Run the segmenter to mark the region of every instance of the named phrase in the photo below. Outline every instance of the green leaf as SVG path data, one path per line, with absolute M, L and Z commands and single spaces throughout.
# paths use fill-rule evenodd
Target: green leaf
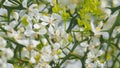
M 27 17 L 25 15 L 22 19 L 22 23 L 25 27 L 26 26 L 29 24 L 27 20 Z

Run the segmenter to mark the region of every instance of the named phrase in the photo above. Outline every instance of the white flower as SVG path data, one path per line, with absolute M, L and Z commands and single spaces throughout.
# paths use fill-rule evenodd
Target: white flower
M 78 46 L 77 47 L 73 52 L 73 54 L 76 54 L 80 56 L 81 57 L 83 57 L 85 52 L 87 51 L 87 46 L 86 48 L 87 44 L 85 45 L 83 44 L 86 42 L 84 42 L 81 44 L 85 46 Z
M 27 8 L 27 4 L 28 0 L 23 0 L 22 3 L 23 7 L 26 8 Z
M 85 47 L 90 46 L 86 43 L 88 42 L 83 42 L 79 44 L 83 47 Z
M 35 7 L 39 6 L 37 4 L 33 4 L 29 7 L 29 11 L 33 11 L 35 8 Z M 36 10 L 37 10 L 37 9 L 36 8 Z
M 97 68 L 97 65 L 96 61 L 90 58 L 87 58 L 85 62 L 86 63 L 85 66 L 87 68 Z
M 120 26 L 116 27 L 115 27 L 113 31 L 112 36 L 114 39 L 120 32 Z
M 53 47 L 56 51 L 57 50 L 60 48 L 60 44 L 59 43 L 55 43 L 54 45 L 53 43 Z
M 0 38 L 0 48 L 4 48 L 5 47 L 7 43 L 6 40 L 4 40 L 1 36 Z
M 106 65 L 107 66 L 110 68 L 112 67 L 113 63 L 114 63 L 112 59 L 110 61 L 109 59 Z
M 38 64 L 34 67 L 37 68 L 51 68 L 51 67 L 48 63 L 44 62 L 42 62 Z
M 17 42 L 23 45 L 28 46 L 29 44 L 29 40 L 25 39 L 21 39 L 23 40 L 16 40 Z
M 82 68 L 82 64 L 80 60 L 74 61 L 76 60 L 69 60 L 68 63 L 65 68 Z
M 33 36 L 34 32 L 33 30 L 26 30 L 24 33 L 25 35 L 29 37 L 32 36 Z
M 46 34 L 47 32 L 47 31 L 44 25 L 37 23 L 35 25 L 34 23 L 34 28 L 36 31 L 35 32 L 40 35 Z
M 9 48 L 3 48 L 5 49 L 0 49 L 3 51 L 4 55 L 4 57 L 8 58 L 6 59 L 11 59 L 12 58 L 14 54 L 12 50 Z
M 53 22 L 54 18 L 52 16 L 50 17 L 46 16 L 42 16 L 42 18 L 40 18 L 43 22 L 41 24 L 45 25 L 45 26 L 49 24 L 49 28 L 48 29 L 51 34 L 54 34 L 54 28 L 53 27 L 55 26 Z
M 53 59 L 50 59 L 53 57 L 49 54 L 44 54 L 46 53 L 42 54 L 40 59 L 42 60 L 40 61 L 49 62 Z
M 88 58 L 92 58 L 93 59 L 97 57 L 98 56 L 96 56 L 94 51 L 90 51 L 87 56 Z
M 109 39 L 109 33 L 108 32 L 101 32 L 105 30 L 110 30 L 115 22 L 119 12 L 117 11 L 108 18 L 107 22 L 104 24 L 102 29 L 98 28 L 98 31 L 95 31 L 94 28 L 92 27 L 93 32 L 96 33 L 96 35 L 98 34 L 99 35 L 101 34 L 103 36 L 104 39 Z M 112 35 L 116 34 L 116 33 L 113 33 Z M 116 31 L 113 31 L 116 32 Z M 91 23 L 91 24 L 93 24 Z M 92 25 L 93 26 L 93 25 Z
M 49 28 L 48 29 L 51 34 L 54 34 L 54 31 L 53 26 L 49 26 Z
M 30 59 L 30 63 L 36 63 L 36 59 L 35 61 L 34 57 L 31 57 Z
M 42 51 L 42 53 L 52 54 L 51 53 L 51 46 L 49 45 L 45 46 L 44 46 L 41 51 Z
M 97 57 L 102 55 L 105 54 L 103 50 L 99 50 L 96 55 Z
M 92 38 L 92 39 L 90 43 L 90 46 L 88 47 L 93 48 L 96 46 L 99 46 L 100 44 L 100 39 L 96 37 Z
M 15 29 L 14 28 L 18 23 L 18 22 L 14 20 L 15 21 L 13 21 L 8 25 L 4 26 L 5 29 L 11 32 Z
M 52 67 L 48 64 L 46 64 L 46 68 L 50 68 Z
M 25 35 L 29 37 L 34 35 L 35 32 L 34 32 L 32 28 L 32 24 L 30 22 L 26 27 L 26 29 L 24 33 Z
M 119 13 L 117 10 L 115 13 L 110 16 L 109 17 L 107 21 L 103 26 L 103 29 L 101 30 L 109 30 L 113 25 L 114 24 Z
M 34 48 L 40 43 L 40 42 L 33 39 L 23 39 L 19 40 L 20 39 L 16 40 L 17 42 L 28 47 L 28 45 L 31 45 L 33 49 Z
M 71 10 L 75 10 L 76 6 L 76 4 L 71 4 L 66 7 Z
M 88 64 L 92 62 L 92 59 L 91 58 L 87 58 L 85 61 L 86 64 Z
M 105 62 L 100 62 L 98 59 L 96 62 L 98 65 L 98 67 L 103 68 L 105 68 Z
M 7 0 L 4 0 L 6 1 L 2 4 L 8 6 L 13 6 L 15 4 L 13 4 Z
M 42 39 L 43 45 L 47 45 L 48 42 L 47 41 L 45 38 Z
M 94 35 L 101 35 L 101 31 L 100 33 L 101 28 L 103 25 L 103 23 L 101 21 L 100 24 L 96 27 L 95 28 L 94 21 L 95 20 L 91 20 L 91 24 L 90 22 L 91 26 L 91 28 L 94 33 Z
M 59 58 L 57 54 L 56 53 L 53 57 L 53 59 L 56 63 L 57 62 Z
M 30 43 L 34 49 L 40 42 L 41 41 L 37 41 L 33 39 L 29 41 L 31 42 Z
M 109 33 L 107 32 L 103 32 L 102 35 L 104 39 L 109 39 Z
M 38 34 L 42 35 L 47 33 L 47 31 L 45 27 L 45 26 L 40 25 L 40 31 L 39 29 Z
M 5 58 L 0 58 L 0 68 L 7 68 L 6 58 L 4 57 Z
M 114 7 L 120 6 L 120 0 L 113 0 L 113 3 Z
M 52 59 L 51 60 L 52 57 L 51 52 L 51 48 L 48 44 L 48 46 L 44 46 L 41 51 L 42 55 L 41 53 L 41 60 L 46 62 L 50 62 Z
M 101 0 L 101 6 L 102 8 L 109 7 L 109 5 L 107 1 L 105 0 Z
M 9 63 L 7 63 L 7 68 L 14 68 L 13 64 Z
M 94 26 L 93 19 L 91 22 L 91 28 L 94 33 L 95 37 L 96 36 L 102 35 L 104 39 L 109 39 L 109 33 L 107 32 L 103 32 L 104 30 L 104 28 L 102 29 L 102 25 L 104 27 L 104 26 L 102 22 L 100 22 L 100 24 L 96 27 Z
M 7 10 L 3 8 L 0 8 L 0 15 L 6 15 L 7 14 Z
M 97 64 L 93 63 L 90 63 L 86 65 L 86 68 L 97 68 Z
M 18 18 L 19 20 L 19 16 L 18 12 L 13 12 L 13 16 L 17 22 Z
M 94 33 L 95 37 L 96 36 L 102 35 L 104 39 L 109 39 L 109 33 L 108 32 L 104 32 L 102 31 L 111 29 L 116 20 L 117 16 L 119 12 L 117 10 L 115 13 L 110 16 L 105 24 L 104 25 L 101 21 L 100 24 L 96 27 L 95 28 L 94 21 L 92 18 L 90 25 L 91 23 L 91 28 Z M 100 27 L 104 26 L 103 27 L 103 28 Z
M 29 51 L 25 48 L 23 48 L 21 52 L 21 57 L 25 57 L 29 58 Z
M 38 24 L 34 24 L 34 28 L 36 29 L 40 29 L 40 25 Z

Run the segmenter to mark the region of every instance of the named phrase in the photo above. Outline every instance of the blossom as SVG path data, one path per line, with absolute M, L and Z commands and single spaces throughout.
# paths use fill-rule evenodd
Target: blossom
M 6 40 L 4 40 L 1 36 L 0 39 L 1 42 L 0 43 L 0 48 L 4 48 L 5 47 L 7 43 Z
M 96 28 L 92 19 L 91 22 L 90 25 L 91 23 L 91 28 L 95 36 L 99 36 L 102 35 L 104 39 L 108 39 L 109 37 L 109 36 L 108 32 L 103 32 L 106 28 L 105 29 L 102 22 L 100 22 L 100 23 Z M 103 26 L 103 30 L 102 28 Z
M 118 66 L 119 56 L 120 58 L 119 53 L 120 42 L 119 38 L 120 30 L 119 21 L 117 24 L 117 22 L 119 18 L 119 11 L 116 9 L 119 9 L 119 0 L 110 1 L 106 0 L 100 0 L 102 1 L 96 0 L 92 1 L 92 0 L 44 0 L 12 0 L 0 0 L 0 68 L 11 68 L 18 67 L 22 65 L 21 67 L 26 68 L 30 67 L 37 68 L 57 68 L 55 67 L 62 68 L 96 68 L 100 67 L 101 68 L 112 67 L 116 67 Z M 70 32 L 69 30 L 68 26 L 71 26 Z M 115 12 L 113 14 L 113 12 L 115 8 Z M 95 8 L 93 9 L 91 11 L 91 8 Z M 65 29 L 68 28 L 67 30 Z
M 76 60 L 69 60 L 65 68 L 82 68 L 82 64 L 80 60 L 74 61 Z
M 22 3 L 23 7 L 26 8 L 27 8 L 27 4 L 28 0 L 23 0 Z
M 31 57 L 30 59 L 30 63 L 36 63 L 35 59 L 33 58 L 35 57 Z

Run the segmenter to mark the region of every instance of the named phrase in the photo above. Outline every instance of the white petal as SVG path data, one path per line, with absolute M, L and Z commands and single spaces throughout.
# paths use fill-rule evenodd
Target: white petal
M 44 46 L 42 49 L 43 54 L 44 53 L 51 54 L 51 46 L 50 45 L 46 45 L 48 46 Z
M 120 0 L 113 0 L 113 3 L 114 7 L 120 6 Z
M 40 28 L 39 24 L 34 24 L 34 28 L 37 29 L 39 29 Z
M 55 50 L 58 50 L 60 48 L 60 44 L 59 43 L 55 43 L 53 46 Z
M 3 47 L 5 47 L 7 42 L 6 43 L 6 39 L 5 41 L 1 36 L 0 39 L 0 48 Z
M 29 57 L 29 53 L 28 49 L 24 47 L 21 52 L 21 57 Z
M 42 54 L 41 59 L 46 62 L 50 62 L 52 59 L 51 60 L 52 56 L 49 54 Z
M 41 42 L 34 40 L 33 40 L 31 42 L 34 48 Z
M 114 24 L 119 12 L 117 11 L 109 17 L 108 21 L 104 24 L 103 29 L 104 30 L 109 30 L 113 25 Z
M 28 46 L 29 44 L 29 40 L 16 40 L 17 42 L 23 45 Z
M 36 62 L 33 56 L 32 58 L 31 56 L 30 61 L 31 63 L 35 63 Z
M 47 33 L 47 29 L 46 31 L 45 27 L 42 27 L 39 31 L 38 35 L 39 34 L 42 35 Z
M 9 63 L 7 63 L 7 68 L 14 68 L 13 64 Z
M 2 5 L 10 6 L 14 5 L 13 4 L 7 0 L 5 0 L 4 4 Z
M 90 21 L 92 31 L 95 32 L 94 20 L 92 18 L 91 23 Z
M 27 36 L 33 36 L 34 32 L 33 30 L 27 30 L 23 33 Z
M 47 41 L 44 37 L 42 40 L 42 41 L 44 45 L 47 45 L 48 42 Z
M 20 19 L 19 18 L 19 15 L 16 11 L 15 13 L 14 11 L 13 16 L 15 19 L 16 20 Z
M 48 29 L 51 34 L 54 34 L 54 30 L 52 26 L 50 25 Z
M 72 63 L 66 64 L 68 65 L 64 68 L 82 68 L 82 64 L 80 60 L 72 62 L 72 59 L 70 62 Z
M 0 8 L 0 15 L 2 15 L 7 14 L 7 10 L 3 8 Z
M 27 8 L 27 1 L 29 0 L 23 0 L 22 4 L 24 8 Z
M 50 68 L 52 67 L 48 64 L 46 64 L 46 68 Z
M 98 26 L 100 29 L 103 25 L 103 23 L 102 20 Z
M 6 59 L 8 59 L 12 58 L 14 54 L 12 50 L 10 48 L 6 48 L 4 51 L 6 56 L 4 56 L 8 58 Z
M 107 32 L 103 32 L 102 35 L 104 39 L 109 39 L 109 33 Z
M 31 11 L 36 7 L 39 5 L 36 4 L 32 4 L 29 8 L 30 12 Z
M 45 26 L 48 25 L 48 22 L 42 22 L 41 24 Z
M 45 22 L 49 22 L 50 18 L 47 16 L 43 16 L 39 19 Z

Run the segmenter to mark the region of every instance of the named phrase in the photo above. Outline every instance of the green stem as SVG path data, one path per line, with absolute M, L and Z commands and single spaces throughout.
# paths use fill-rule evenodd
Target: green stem
M 82 42 L 86 41 L 88 39 L 85 39 L 79 42 L 75 41 L 75 43 L 72 48 L 71 50 L 67 56 L 65 56 L 65 59 L 64 57 L 60 64 L 60 66 L 68 59 L 70 59 L 68 58 L 72 55 L 71 54 L 77 46 L 79 44 Z

